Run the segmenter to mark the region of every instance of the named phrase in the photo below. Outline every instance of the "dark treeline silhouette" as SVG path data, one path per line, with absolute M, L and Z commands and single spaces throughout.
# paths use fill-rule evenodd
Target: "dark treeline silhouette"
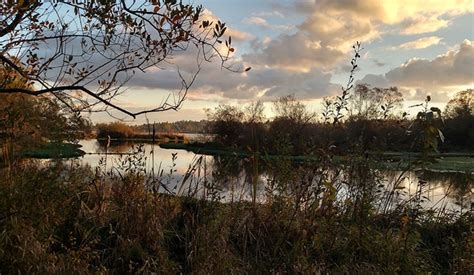
M 100 139 L 107 138 L 109 137 L 115 139 L 153 139 L 153 131 L 155 135 L 164 136 L 182 136 L 181 133 L 203 133 L 207 121 L 186 121 L 182 121 L 174 122 L 163 122 L 151 124 L 136 125 L 134 126 L 126 124 L 122 122 L 100 123 L 95 125 L 96 137 Z
M 138 132 L 148 132 L 152 131 L 153 124 L 156 132 L 167 133 L 202 133 L 206 124 L 205 120 L 198 121 L 186 120 L 180 120 L 182 121 L 170 122 L 160 122 L 151 124 L 144 124 L 131 127 Z
M 346 120 L 335 125 L 324 117 L 322 121 L 317 119 L 317 115 L 307 109 L 305 105 L 297 101 L 294 96 L 286 96 L 275 101 L 273 105 L 275 116 L 272 120 L 267 120 L 263 115 L 263 105 L 259 102 L 252 104 L 244 110 L 236 106 L 222 105 L 213 110 L 208 112 L 209 122 L 207 126 L 207 131 L 215 135 L 215 142 L 222 146 L 273 154 L 304 155 L 314 153 L 316 149 L 330 150 L 342 154 L 348 153 L 355 148 L 354 145 L 369 151 L 422 151 L 422 140 L 427 138 L 431 131 L 436 130 L 433 148 L 438 148 L 440 152 L 449 151 L 473 151 L 474 126 L 473 95 L 472 90 L 460 91 L 454 99 L 449 102 L 444 113 L 436 107 L 429 108 L 429 96 L 425 104 L 416 105 L 426 108 L 424 112 L 419 112 L 416 118 L 408 118 L 401 110 L 403 99 L 398 89 L 393 87 L 388 89 L 371 88 L 366 85 L 359 85 L 355 88 L 349 115 Z M 422 118 L 433 119 L 437 127 L 428 127 L 417 122 Z M 333 110 L 325 109 L 323 116 L 329 115 Z M 324 105 L 331 106 L 331 100 L 326 99 Z

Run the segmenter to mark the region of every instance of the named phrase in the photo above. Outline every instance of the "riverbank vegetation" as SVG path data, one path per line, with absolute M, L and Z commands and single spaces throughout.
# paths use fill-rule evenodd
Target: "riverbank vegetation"
M 344 166 L 338 165 L 336 156 L 329 150 L 320 150 L 318 162 L 303 162 L 297 165 L 283 157 L 274 160 L 270 165 L 261 163 L 254 155 L 228 159 L 215 156 L 212 175 L 202 157 L 196 160 L 178 183 L 171 181 L 174 171 L 159 171 L 152 176 L 146 166 L 146 152 L 139 146 L 134 152 L 107 166 L 107 157 L 94 169 L 71 162 L 53 161 L 41 165 L 30 160 L 18 160 L 16 164 L 0 170 L 0 264 L 2 272 L 53 273 L 97 272 L 166 273 L 254 272 L 307 273 L 323 272 L 336 273 L 394 273 L 413 274 L 425 272 L 444 273 L 468 273 L 472 268 L 473 238 L 469 191 L 460 193 L 461 206 L 458 211 L 442 208 L 423 208 L 423 202 L 430 191 L 429 185 L 422 185 L 429 178 L 421 177 L 418 189 L 409 195 L 400 184 L 402 176 L 393 181 L 385 182 L 376 168 L 378 159 L 359 151 L 350 156 Z M 249 184 L 240 185 L 235 164 L 244 162 L 250 175 Z M 267 176 L 263 179 L 257 175 L 263 168 Z M 470 189 L 472 179 L 467 178 L 465 188 Z M 248 195 L 243 197 L 240 188 Z
M 333 126 L 330 119 L 335 112 L 333 99 L 325 99 L 322 120 L 318 120 L 318 114 L 309 111 L 306 106 L 292 96 L 283 97 L 273 102 L 274 118 L 270 120 L 264 116 L 264 108 L 262 103 L 258 102 L 248 106 L 245 110 L 236 106 L 222 105 L 208 112 L 208 132 L 215 135 L 215 140 L 221 147 L 255 151 L 265 154 L 308 155 L 318 149 L 331 150 L 339 154 L 346 154 L 352 151 L 355 145 L 371 152 L 385 152 L 389 151 L 408 152 L 419 152 L 423 150 L 422 144 L 429 135 L 422 122 L 426 113 L 433 124 L 429 131 L 434 131 L 430 146 L 439 152 L 474 152 L 473 143 L 469 141 L 474 137 L 474 91 L 470 90 L 459 92 L 454 99 L 449 102 L 444 113 L 436 107 L 428 107 L 429 100 L 408 110 L 418 115 L 410 119 L 401 107 L 403 100 L 401 93 L 395 88 L 383 89 L 373 88 L 360 84 L 355 87 L 351 106 L 347 106 L 349 111 L 348 119 Z
M 276 162 L 265 192 L 265 203 L 235 198 L 225 203 L 221 203 L 222 188 L 232 183 L 230 175 L 201 176 L 194 194 L 185 188 L 174 195 L 157 192 L 166 176 L 151 179 L 144 168 L 144 152 L 138 147 L 135 155 L 124 158 L 122 164 L 115 165 L 115 174 L 107 171 L 103 162 L 94 172 L 90 168 L 54 162 L 41 166 L 28 161 L 14 168 L 0 170 L 0 226 L 0 264 L 2 272 L 55 273 L 95 272 L 170 273 L 192 272 L 201 273 L 234 271 L 240 273 L 293 272 L 310 273 L 319 272 L 342 273 L 392 273 L 415 274 L 424 272 L 443 273 L 468 273 L 472 266 L 473 238 L 471 230 L 473 221 L 471 212 L 465 210 L 457 213 L 439 209 L 425 210 L 419 207 L 425 192 L 422 188 L 407 200 L 397 200 L 400 189 L 395 185 L 387 192 L 382 192 L 376 171 L 370 169 L 367 160 L 352 162 L 344 182 L 336 180 L 341 169 L 334 170 L 330 161 L 320 162 L 318 167 L 310 166 L 295 168 L 284 160 Z M 198 165 L 196 169 L 188 171 L 187 180 L 197 179 L 198 170 L 203 173 L 203 166 Z
M 170 122 L 158 122 L 151 124 L 144 124 L 140 125 L 132 126 L 135 131 L 138 132 L 147 133 L 152 132 L 154 126 L 156 132 L 163 133 L 188 133 L 192 134 L 201 133 L 205 133 L 205 129 L 207 122 L 206 120 L 195 121 L 189 120 L 180 120 L 182 121 Z
M 149 156 L 154 163 L 154 149 L 146 152 L 142 144 L 112 161 L 107 153 L 112 139 L 156 139 L 159 127 L 143 132 L 119 122 L 97 126 L 97 138 L 106 140 L 105 155 L 93 168 L 77 159 L 62 160 L 64 150 L 78 151 L 78 146 L 63 143 L 76 141 L 91 132 L 91 124 L 79 114 L 100 104 L 133 117 L 150 112 L 180 109 L 190 85 L 180 73 L 182 92 L 148 109 L 133 112 L 115 105 L 113 98 L 126 90 L 124 85 L 129 76 L 149 68 L 161 69 L 159 65 L 168 62 L 174 51 L 196 46 L 198 67 L 213 56 L 223 63 L 234 53 L 230 37 L 225 39 L 226 23 L 201 20 L 203 8 L 172 1 L 145 1 L 145 9 L 119 1 L 94 1 L 87 3 L 21 1 L 2 4 L 0 11 L 8 17 L 3 33 L 0 91 L 0 270 L 0 274 L 64 274 L 101 273 L 124 274 L 172 273 L 185 274 L 265 273 L 446 274 L 467 274 L 473 270 L 472 174 L 461 173 L 452 208 L 442 204 L 425 205 L 431 191 L 428 168 L 435 161 L 433 152 L 455 149 L 469 152 L 473 144 L 461 140 L 472 136 L 472 90 L 461 93 L 448 106 L 445 119 L 440 109 L 430 107 L 430 96 L 417 107 L 415 118 L 409 119 L 398 111 L 403 99 L 396 88 L 383 89 L 361 85 L 354 87 L 354 74 L 362 45 L 355 44 L 350 79 L 338 97 L 325 100 L 322 122 L 292 95 L 274 101 L 274 119 L 266 119 L 261 101 L 244 108 L 222 105 L 209 112 L 208 133 L 213 134 L 216 148 L 243 154 L 216 154 L 211 160 L 202 155 L 195 157 L 185 171 L 178 171 L 175 164 L 179 153 L 172 153 L 172 167 L 147 166 Z M 394 150 L 418 152 L 414 160 L 419 170 L 414 188 L 402 184 L 413 166 L 403 167 L 389 180 L 383 177 L 379 158 Z M 49 14 L 67 10 L 74 13 L 68 24 L 51 22 Z M 59 47 L 51 47 L 45 59 L 39 47 L 55 43 Z M 163 137 L 186 143 L 184 136 L 174 134 Z M 107 60 L 100 66 L 90 63 L 99 56 Z M 26 53 L 21 61 L 11 52 Z M 261 156 L 272 156 L 272 161 L 262 161 Z M 291 157 L 302 157 L 298 163 Z M 49 157 L 42 161 L 32 158 Z
M 266 117 L 262 102 L 251 103 L 245 107 L 226 105 L 207 110 L 208 120 L 196 122 L 182 121 L 171 123 L 157 123 L 138 126 L 132 126 L 119 122 L 95 125 L 96 135 L 98 139 L 135 140 L 145 141 L 153 139 L 153 129 L 155 129 L 155 139 L 163 143 L 173 143 L 175 139 L 183 139 L 186 132 L 191 129 L 196 133 L 205 133 L 210 137 L 206 143 L 195 142 L 184 147 L 193 150 L 200 148 L 201 152 L 227 151 L 238 153 L 250 154 L 257 152 L 262 155 L 275 155 L 308 156 L 317 149 L 323 148 L 341 155 L 350 153 L 356 143 L 362 145 L 368 152 L 396 152 L 400 155 L 415 154 L 422 151 L 421 143 L 426 133 L 421 130 L 420 117 L 414 114 L 423 114 L 422 109 L 427 102 L 410 107 L 407 111 L 412 112 L 411 116 L 402 108 L 403 97 L 396 87 L 383 89 L 360 84 L 355 87 L 353 98 L 347 107 L 348 113 L 347 119 L 335 125 L 331 121 L 331 117 L 336 111 L 334 107 L 334 99 L 326 98 L 323 103 L 323 115 L 309 111 L 307 107 L 293 96 L 286 96 L 274 101 L 272 110 L 275 116 L 271 118 Z M 465 155 L 474 152 L 473 143 L 469 141 L 474 137 L 474 116 L 473 112 L 474 92 L 469 89 L 456 94 L 443 111 L 433 107 L 425 112 L 433 118 L 434 124 L 441 134 L 437 133 L 434 148 L 440 153 L 449 153 Z M 162 144 L 167 148 L 182 148 L 182 146 Z
M 35 97 L 30 95 L 12 94 L 0 94 L 0 159 L 6 162 L 17 159 L 19 156 L 44 158 L 65 157 L 76 157 L 81 155 L 81 152 L 77 150 L 77 146 L 73 144 L 89 135 L 91 125 L 89 121 L 75 113 L 69 112 L 64 108 L 59 101 L 48 97 Z
M 106 141 L 112 140 L 115 142 L 123 142 L 127 141 L 142 142 L 147 142 L 166 143 L 170 142 L 178 144 L 188 143 L 188 139 L 182 133 L 170 132 L 160 132 L 153 126 L 149 126 L 147 131 L 142 131 L 140 127 L 133 127 L 121 122 L 113 122 L 111 123 L 107 123 L 99 124 L 95 125 L 96 137 L 98 140 L 108 142 Z

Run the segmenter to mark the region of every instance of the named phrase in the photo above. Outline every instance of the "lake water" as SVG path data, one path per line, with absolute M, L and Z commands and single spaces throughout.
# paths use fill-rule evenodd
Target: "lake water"
M 309 177 L 312 185 L 322 183 L 331 181 L 337 192 L 337 197 L 342 201 L 351 194 L 351 188 L 343 183 L 348 182 L 348 172 L 334 171 L 329 172 L 319 171 L 313 167 L 302 167 L 291 165 L 271 169 L 271 165 L 256 165 L 249 160 L 236 157 L 217 157 L 195 154 L 184 150 L 162 149 L 159 145 L 143 144 L 139 153 L 143 170 L 149 177 L 149 181 L 158 192 L 186 195 L 208 199 L 216 199 L 223 201 L 252 200 L 254 193 L 256 201 L 263 202 L 268 199 L 269 195 L 281 191 L 281 186 L 277 184 L 279 176 L 298 175 L 290 180 L 295 186 L 286 187 L 285 192 L 298 192 L 298 184 L 307 182 Z M 396 190 L 391 193 L 393 202 L 407 200 L 414 197 L 420 191 L 421 204 L 426 208 L 440 209 L 463 212 L 473 209 L 474 175 L 459 173 L 414 172 L 388 171 L 374 171 L 371 179 L 381 188 L 378 192 L 386 197 L 390 195 L 390 190 Z M 108 148 L 95 140 L 83 140 L 79 142 L 87 154 L 78 160 L 81 164 L 96 167 L 101 164 L 106 171 L 126 165 L 128 157 L 137 156 L 138 145 L 130 143 L 111 144 Z

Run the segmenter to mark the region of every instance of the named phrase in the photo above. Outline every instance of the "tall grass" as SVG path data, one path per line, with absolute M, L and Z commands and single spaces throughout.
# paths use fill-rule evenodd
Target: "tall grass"
M 466 273 L 472 270 L 472 213 L 466 212 L 462 215 L 447 212 L 423 210 L 417 202 L 422 196 L 414 195 L 409 199 L 416 203 L 391 202 L 391 197 L 379 191 L 380 180 L 376 171 L 370 168 L 370 160 L 354 159 L 349 167 L 334 167 L 329 157 L 317 166 L 312 163 L 296 167 L 285 159 L 274 162 L 264 178 L 258 177 L 259 184 L 266 188 L 258 203 L 253 203 L 241 196 L 233 196 L 232 200 L 222 198 L 232 181 L 232 175 L 211 173 L 207 161 L 198 158 L 181 179 L 181 187 L 175 189 L 168 178 L 173 171 L 160 172 L 154 177 L 147 175 L 144 149 L 137 148 L 137 154 L 125 156 L 109 170 L 100 164 L 96 169 L 59 162 L 44 164 L 26 162 L 11 169 L 17 169 L 7 177 L 5 168 L 0 176 L 0 267 L 1 273 L 80 273 L 84 272 L 139 273 L 269 273 L 414 273 L 427 272 L 440 273 L 457 272 Z M 159 189 L 166 185 L 170 194 Z M 390 203 L 390 207 L 379 207 L 385 203 Z M 236 184 L 236 189 L 247 187 Z

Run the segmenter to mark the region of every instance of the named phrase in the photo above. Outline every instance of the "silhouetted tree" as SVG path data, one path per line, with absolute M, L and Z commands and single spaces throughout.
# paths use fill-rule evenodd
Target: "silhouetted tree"
M 244 112 L 237 107 L 229 105 L 220 105 L 213 110 L 207 110 L 207 114 L 209 122 L 208 127 L 208 132 L 216 135 L 215 140 L 223 145 L 230 146 L 241 146 L 243 124 L 245 115 Z
M 444 131 L 446 138 L 446 146 L 451 147 L 455 147 L 455 149 L 474 149 L 474 143 L 472 142 L 474 139 L 474 90 L 470 89 L 456 93 L 454 98 L 449 101 L 444 112 L 446 117 Z
M 387 119 L 396 115 L 396 110 L 402 106 L 403 102 L 403 95 L 399 92 L 397 87 L 383 88 L 371 87 L 366 84 L 357 84 L 354 90 L 354 93 L 351 99 L 350 110 L 351 116 L 358 117 L 364 119 Z
M 308 110 L 304 104 L 300 102 L 292 95 L 291 95 L 281 97 L 273 102 L 273 110 L 275 114 L 275 118 L 271 121 L 268 134 L 271 139 L 270 151 L 275 152 L 289 154 L 300 154 L 304 152 L 306 148 L 306 142 L 309 137 L 303 133 L 308 130 L 307 127 L 316 118 L 316 114 Z

